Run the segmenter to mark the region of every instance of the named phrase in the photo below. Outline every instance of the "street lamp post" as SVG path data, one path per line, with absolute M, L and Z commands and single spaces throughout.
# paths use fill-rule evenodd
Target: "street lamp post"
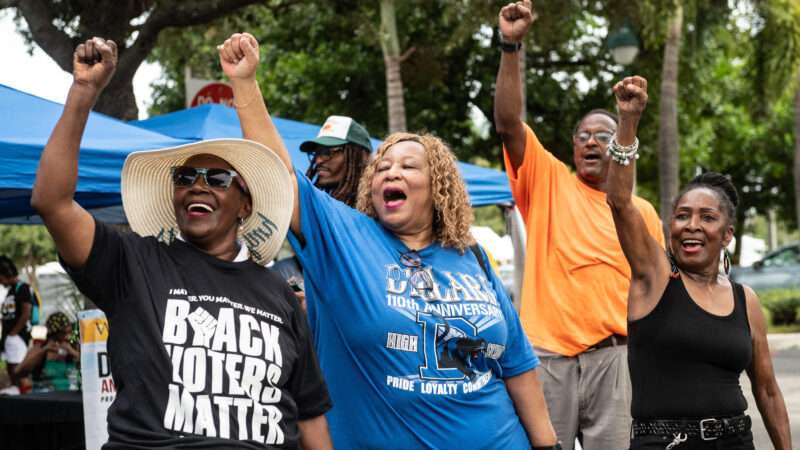
M 635 34 L 627 24 L 623 24 L 621 27 L 609 33 L 607 39 L 607 46 L 615 63 L 623 66 L 623 77 L 632 75 L 629 70 L 629 66 L 635 59 L 639 52 L 639 42 Z M 633 180 L 634 178 L 633 192 L 636 193 L 637 188 L 637 170 L 634 168 Z
M 618 29 L 609 33 L 607 40 L 607 46 L 615 62 L 625 67 L 629 66 L 635 59 L 639 51 L 639 43 L 636 36 L 629 26 L 625 24 Z

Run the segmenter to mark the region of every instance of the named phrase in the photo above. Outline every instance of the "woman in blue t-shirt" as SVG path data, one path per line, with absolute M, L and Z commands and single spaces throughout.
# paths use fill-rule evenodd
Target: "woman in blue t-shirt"
M 538 362 L 495 273 L 485 269 L 485 255 L 475 244 L 469 230 L 473 218 L 466 191 L 451 150 L 434 136 L 399 133 L 389 135 L 361 177 L 356 211 L 317 189 L 303 173 L 293 169 L 291 159 L 268 114 L 254 75 L 259 60 L 258 44 L 250 34 L 235 34 L 219 47 L 222 69 L 231 80 L 244 136 L 273 148 L 286 164 L 293 180 L 295 204 L 289 239 L 305 271 L 309 319 L 323 372 L 328 382 L 334 407 L 327 415 L 336 448 L 558 448 L 536 372 Z M 327 132 L 346 136 L 345 126 Z

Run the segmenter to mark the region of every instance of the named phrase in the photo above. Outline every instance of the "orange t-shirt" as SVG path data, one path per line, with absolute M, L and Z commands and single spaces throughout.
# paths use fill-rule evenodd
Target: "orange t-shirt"
M 526 225 L 527 237 L 525 269 L 520 316 L 526 334 L 535 347 L 567 356 L 577 355 L 612 334 L 627 335 L 627 298 L 630 281 L 630 268 L 621 249 L 605 193 L 591 188 L 579 180 L 564 163 L 545 150 L 531 129 L 526 125 L 527 133 L 524 160 L 515 172 L 504 147 L 505 163 L 513 195 Z M 642 198 L 634 196 L 633 202 L 642 215 L 650 233 L 663 246 L 664 242 L 660 219 L 653 206 Z

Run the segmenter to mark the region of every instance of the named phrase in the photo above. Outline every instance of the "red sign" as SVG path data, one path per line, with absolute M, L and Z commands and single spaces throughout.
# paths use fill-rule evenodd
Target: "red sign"
M 201 88 L 193 98 L 190 106 L 193 107 L 204 104 L 211 103 L 218 103 L 233 106 L 233 92 L 231 87 L 224 83 L 215 82 L 206 85 Z

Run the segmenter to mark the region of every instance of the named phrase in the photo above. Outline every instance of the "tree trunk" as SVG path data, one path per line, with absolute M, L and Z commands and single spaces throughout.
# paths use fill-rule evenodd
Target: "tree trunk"
M 138 119 L 138 109 L 133 88 L 132 79 L 121 79 L 118 77 L 114 77 L 99 98 L 94 108 L 95 111 L 126 121 Z
M 400 54 L 400 49 L 396 23 L 395 8 L 394 0 L 380 0 L 380 7 L 381 16 L 380 39 L 385 63 L 386 85 L 389 129 L 389 133 L 407 131 L 405 107 L 404 103 L 401 64 L 402 58 Z
M 734 226 L 734 237 L 736 244 L 731 259 L 732 259 L 731 263 L 734 265 L 739 265 L 740 260 L 743 246 L 744 225 L 745 217 L 745 212 L 743 208 L 737 208 L 737 212 L 736 223 L 742 226 Z
M 665 234 L 668 242 L 668 228 L 671 216 L 671 205 L 678 192 L 679 178 L 679 137 L 677 113 L 678 87 L 678 74 L 682 31 L 683 13 L 681 1 L 677 1 L 675 12 L 668 20 L 667 39 L 665 45 L 663 61 L 659 111 L 659 128 L 658 137 L 660 214 Z
M 27 256 L 25 264 L 23 268 L 23 272 L 28 280 L 28 284 L 38 292 L 38 279 L 36 274 L 36 270 L 37 262 L 33 256 Z
M 793 174 L 794 182 L 794 189 L 797 223 L 797 227 L 800 228 L 800 68 L 797 73 L 797 80 L 794 104 L 794 116 L 795 114 L 794 131 L 795 141 Z

